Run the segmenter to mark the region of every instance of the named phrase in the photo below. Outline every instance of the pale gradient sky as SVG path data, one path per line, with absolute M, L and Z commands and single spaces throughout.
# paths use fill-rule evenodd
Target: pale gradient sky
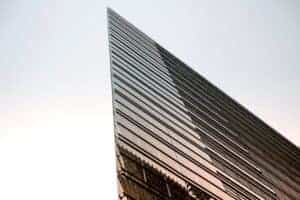
M 114 156 L 114 147 L 112 129 L 111 93 L 106 22 L 106 7 L 110 6 L 130 21 L 235 99 L 244 105 L 297 145 L 300 146 L 300 77 L 300 2 L 295 0 L 207 1 L 197 0 L 173 1 L 175 0 L 155 1 L 114 1 L 66 1 L 1 0 L 0 5 L 0 194 L 0 199 L 10 200 L 29 199 L 33 200 L 42 199 L 102 199 L 103 194 L 107 199 L 116 199 Z

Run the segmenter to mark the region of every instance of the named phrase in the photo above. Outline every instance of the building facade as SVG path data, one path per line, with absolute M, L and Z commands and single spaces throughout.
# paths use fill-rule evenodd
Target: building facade
M 300 200 L 300 149 L 290 142 L 246 109 L 188 66 L 112 10 L 108 8 L 108 23 L 111 75 L 113 95 L 114 123 L 117 161 L 119 199 L 126 200 L 218 200 Z

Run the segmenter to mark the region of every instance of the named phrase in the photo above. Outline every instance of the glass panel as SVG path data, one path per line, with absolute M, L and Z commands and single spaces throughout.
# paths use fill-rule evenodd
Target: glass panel
M 224 122 L 224 119 L 227 123 L 227 120 L 223 118 L 219 115 L 213 111 L 204 104 L 201 104 L 202 107 L 203 105 L 206 109 L 211 110 L 209 111 L 213 113 L 218 116 L 217 117 L 217 118 L 221 118 Z M 215 120 L 218 124 L 219 122 L 217 121 L 209 114 L 205 111 L 201 110 L 201 112 L 205 113 L 205 115 L 207 115 L 210 119 Z M 193 92 L 188 89 L 189 88 L 185 88 L 180 92 L 185 92 L 185 90 L 189 90 L 189 94 Z M 144 67 L 140 65 L 134 68 L 133 69 L 137 70 L 142 67 Z M 171 85 L 174 85 L 173 81 L 169 81 L 171 80 L 167 81 L 168 82 L 173 84 Z M 156 75 L 152 73 L 154 72 L 151 72 L 147 74 Z M 151 70 L 155 68 L 156 67 L 151 66 Z M 181 83 L 180 84 L 181 87 L 185 84 Z M 197 104 L 201 103 L 198 101 L 199 99 L 198 97 Z M 176 90 L 176 92 L 176 97 L 178 94 Z M 196 109 L 198 109 L 201 107 L 196 107 Z M 121 62 L 121 61 L 117 59 L 119 58 L 117 58 L 116 59 Z M 118 57 L 118 55 L 116 55 L 117 57 Z M 186 92 L 185 94 L 187 95 Z M 166 85 L 165 83 L 164 85 Z M 146 77 L 146 74 L 145 75 Z M 162 79 L 161 80 L 162 82 Z M 174 95 L 174 92 L 173 93 Z M 199 98 L 199 95 L 198 96 Z
M 160 58 L 153 56 L 153 54 L 141 47 L 136 45 L 131 41 L 126 40 L 119 35 L 119 34 L 117 35 L 112 35 L 112 41 L 117 43 L 123 47 L 128 50 L 129 49 L 133 51 L 138 56 L 136 57 L 142 58 L 143 61 L 149 63 L 153 64 L 157 66 L 161 66 L 161 70 L 162 70 L 167 74 L 168 74 L 168 70 L 164 67 L 164 62 Z
M 175 165 L 182 165 L 181 169 L 184 169 L 191 170 L 193 174 L 204 177 L 215 184 L 220 185 L 221 182 L 211 174 L 217 172 L 217 170 L 210 164 L 206 162 L 208 161 L 202 160 L 204 159 L 198 161 L 205 165 L 201 167 L 207 168 L 207 170 L 211 170 L 211 173 L 209 173 L 186 158 L 182 155 L 177 152 L 177 153 L 161 142 L 147 133 L 142 129 L 133 124 L 125 118 L 121 116 L 118 116 L 118 120 L 123 126 L 129 128 L 127 129 L 132 130 L 132 132 L 128 131 L 126 131 L 126 136 L 121 129 L 124 130 L 124 128 L 120 127 L 120 134 L 122 134 L 127 138 L 136 143 L 136 141 L 140 141 L 140 147 L 141 147 L 149 152 L 153 152 L 153 148 L 157 148 L 158 149 L 168 156 L 176 162 L 179 162 Z M 135 132 L 135 134 L 132 133 Z
M 158 109 L 158 107 L 151 102 L 151 101 L 140 94 L 139 94 L 130 88 L 128 86 L 121 83 L 115 83 L 117 90 L 129 97 L 135 102 L 139 103 L 139 104 L 143 105 L 144 108 L 148 110 L 152 110 L 159 114 L 164 121 L 168 121 L 168 125 L 169 124 L 182 132 L 184 132 L 188 133 L 193 136 L 197 139 L 200 139 L 199 135 L 196 133 L 189 127 L 187 127 L 184 123 L 183 125 L 183 120 L 179 121 L 179 120 L 175 115 L 171 115 L 171 114 L 166 112 L 160 107 L 162 109 Z
M 139 78 L 138 80 L 127 74 L 127 75 L 123 72 L 120 70 L 114 69 L 114 73 L 119 77 L 120 77 L 120 81 L 124 80 L 134 86 L 148 95 L 154 96 L 152 98 L 156 100 L 156 101 L 160 101 L 164 103 L 167 108 L 171 107 L 172 108 L 168 110 L 176 110 L 176 112 L 185 118 L 186 118 L 190 121 L 191 121 L 190 117 L 185 113 L 187 112 L 183 104 L 178 104 L 176 100 L 173 98 L 168 95 L 168 96 L 162 92 L 159 88 L 155 88 L 153 87 L 153 83 L 149 82 L 150 83 L 146 83 L 147 79 L 143 79 L 143 83 Z
M 174 132 L 173 130 L 168 128 L 159 121 L 148 114 L 144 112 L 140 109 L 138 109 L 129 102 L 125 100 L 121 97 L 117 97 L 116 103 L 116 107 L 121 110 L 127 114 L 131 115 L 136 119 L 140 119 L 148 122 L 144 124 L 146 124 L 147 125 L 153 129 L 153 132 L 157 133 L 161 132 L 161 136 L 164 137 L 172 138 L 172 143 L 177 145 L 183 146 L 196 154 L 198 154 L 208 160 L 210 160 L 208 155 L 201 150 L 206 146 L 200 141 L 197 141 L 197 143 L 195 143 L 185 136 L 185 135 L 178 132 Z
M 139 116 L 129 110 L 121 104 L 120 105 L 119 103 L 118 108 L 124 111 L 124 115 L 126 115 L 141 125 L 142 125 L 150 131 L 151 131 L 150 135 L 151 134 L 158 138 L 162 141 L 168 143 L 165 145 L 167 145 L 171 148 L 176 149 L 177 153 L 179 152 L 189 159 L 193 159 L 192 163 L 193 162 L 197 164 L 202 164 L 209 168 L 215 172 L 216 172 L 216 170 L 210 162 L 208 155 L 203 152 L 199 149 L 196 153 L 186 146 L 182 145 L 183 144 L 178 141 L 173 139 L 173 137 L 169 135 L 169 134 L 158 129 L 149 123 L 151 123 L 151 122 L 144 120 Z
M 113 32 L 117 35 L 121 37 L 122 39 L 131 43 L 140 49 L 149 54 L 159 62 L 162 62 L 162 60 L 158 50 L 153 44 L 153 46 L 145 45 L 145 43 L 138 38 L 136 37 L 131 37 L 133 36 L 127 33 L 129 32 L 125 32 L 121 30 L 122 28 L 113 25 L 112 28 Z
M 128 26 L 128 24 L 122 23 L 121 23 L 117 20 L 115 18 L 111 18 L 111 21 L 115 23 L 113 24 L 117 24 L 118 27 L 122 28 L 122 30 L 126 30 L 123 32 L 127 32 L 131 34 L 129 35 L 134 35 L 135 37 L 136 38 L 142 42 L 143 43 L 150 47 L 153 47 L 151 48 L 155 49 L 155 42 L 150 39 L 150 40 L 146 37 L 145 36 L 142 32 L 141 34 L 140 31 L 131 26 Z
M 132 62 L 136 62 L 145 66 L 150 66 L 155 69 L 161 71 L 161 75 L 163 75 L 167 77 L 164 78 L 171 80 L 171 78 L 167 76 L 165 75 L 168 75 L 168 71 L 166 67 L 165 66 L 158 63 L 154 63 L 145 58 L 141 53 L 129 48 L 121 43 L 117 42 L 116 39 L 112 39 L 112 41 L 111 43 L 114 51 L 126 58 Z
M 200 139 L 198 138 L 193 137 L 193 135 L 192 135 L 187 132 L 182 131 L 182 130 L 177 128 L 172 121 L 169 120 L 158 112 L 147 105 L 131 96 L 127 93 L 127 96 L 123 96 L 120 94 L 123 94 L 127 91 L 123 91 L 121 88 L 117 88 L 116 93 L 116 98 L 124 98 L 128 101 L 134 102 L 137 107 L 138 105 L 138 109 L 142 109 L 145 113 L 146 112 L 153 117 L 159 122 L 161 123 L 168 128 L 181 135 L 183 135 L 189 139 L 190 140 L 197 144 L 200 144 Z M 119 95 L 118 93 L 119 91 L 120 93 Z

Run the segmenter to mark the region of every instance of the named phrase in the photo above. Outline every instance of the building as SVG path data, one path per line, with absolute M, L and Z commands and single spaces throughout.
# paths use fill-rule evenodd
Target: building
M 108 22 L 111 75 L 113 95 L 114 120 L 118 177 L 119 199 L 138 200 L 220 200 L 300 200 L 300 153 L 299 148 L 290 142 L 253 114 L 154 41 L 112 10 L 108 9 Z

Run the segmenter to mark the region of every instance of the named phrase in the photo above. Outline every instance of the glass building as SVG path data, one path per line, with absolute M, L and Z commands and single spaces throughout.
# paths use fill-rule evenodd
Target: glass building
M 119 199 L 126 200 L 281 200 L 300 200 L 300 153 L 299 148 L 290 142 L 253 114 L 173 55 L 112 10 L 108 8 L 108 22 L 111 75 L 113 95 L 114 123 L 117 165 Z

